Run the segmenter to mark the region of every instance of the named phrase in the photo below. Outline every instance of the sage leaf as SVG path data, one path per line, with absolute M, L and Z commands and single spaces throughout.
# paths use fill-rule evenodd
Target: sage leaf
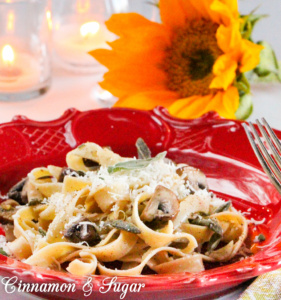
M 140 234 L 141 232 L 141 231 L 138 227 L 133 224 L 132 223 L 121 220 L 112 220 L 107 222 L 106 225 L 109 225 L 115 228 L 129 232 L 136 234 Z
M 262 242 L 266 240 L 265 236 L 262 234 L 260 234 L 257 238 L 259 242 Z
M 108 173 L 111 174 L 120 171 L 126 170 L 128 171 L 133 170 L 146 168 L 151 163 L 165 158 L 165 157 L 167 153 L 165 150 L 165 152 L 159 153 L 156 157 L 147 159 L 144 159 L 132 160 L 124 162 L 118 163 L 113 166 L 109 166 L 108 169 Z
M 209 252 L 210 251 L 214 251 L 218 246 L 222 238 L 222 236 L 220 234 L 216 233 L 214 233 L 211 237 L 207 247 L 207 251 Z
M 40 204 L 44 201 L 37 198 L 35 198 L 31 200 L 28 204 L 28 206 L 35 206 Z
M 229 201 L 227 202 L 216 209 L 214 213 L 218 213 L 226 211 L 230 208 L 231 204 L 232 204 L 231 201 Z
M 46 231 L 44 230 L 40 227 L 39 227 L 38 231 L 44 238 L 46 235 Z
M 6 253 L 7 252 L 2 249 L 4 248 L 0 248 L 0 254 L 4 255 L 4 256 L 8 257 L 10 256 Z
M 218 222 L 212 219 L 208 218 L 203 218 L 202 216 L 198 216 L 198 214 L 196 217 L 192 219 L 188 219 L 190 224 L 198 225 L 201 226 L 205 226 L 207 227 L 219 235 L 222 236 L 223 232 L 221 227 L 218 223 Z
M 147 159 L 151 158 L 151 152 L 149 148 L 142 138 L 138 138 L 137 143 L 136 141 L 136 145 L 138 153 L 138 158 L 141 159 Z

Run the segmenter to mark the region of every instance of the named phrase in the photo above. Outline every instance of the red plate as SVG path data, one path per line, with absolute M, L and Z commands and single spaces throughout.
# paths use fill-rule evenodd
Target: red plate
M 248 213 L 247 218 L 253 218 L 258 221 L 264 221 L 262 225 L 251 226 L 251 238 L 262 232 L 266 237 L 266 241 L 257 245 L 256 254 L 240 262 L 195 274 L 154 275 L 137 277 L 118 277 L 118 282 L 127 283 L 145 283 L 145 288 L 139 293 L 128 293 L 129 299 L 175 299 L 203 297 L 228 289 L 250 278 L 278 268 L 281 255 L 280 201 L 281 197 L 269 182 L 253 153 L 240 122 L 222 119 L 216 113 L 209 113 L 198 119 L 192 120 L 180 120 L 172 117 L 161 107 L 149 112 L 135 110 L 115 108 L 82 112 L 72 109 L 68 110 L 60 119 L 48 122 L 40 122 L 29 120 L 24 117 L 15 117 L 12 122 L 0 125 L 0 187 L 2 195 L 16 182 L 27 174 L 32 168 L 50 164 L 64 166 L 66 153 L 81 143 L 89 141 L 95 142 L 102 146 L 110 145 L 115 152 L 125 156 L 136 156 L 135 143 L 138 137 L 142 137 L 151 149 L 154 155 L 163 150 L 168 150 L 168 157 L 178 162 L 186 163 L 199 168 L 207 175 L 210 188 L 223 198 L 232 200 L 236 208 Z M 52 300 L 56 296 L 71 299 L 82 299 L 84 294 L 82 287 L 86 279 L 68 274 L 37 268 L 0 255 L 0 276 L 16 276 L 24 282 L 48 283 L 55 282 L 76 283 L 76 293 L 47 293 Z M 101 296 L 99 289 L 105 276 L 93 276 L 92 298 L 97 298 Z M 120 294 L 111 292 L 102 295 L 104 299 L 119 299 Z M 276 134 L 281 138 L 281 131 Z

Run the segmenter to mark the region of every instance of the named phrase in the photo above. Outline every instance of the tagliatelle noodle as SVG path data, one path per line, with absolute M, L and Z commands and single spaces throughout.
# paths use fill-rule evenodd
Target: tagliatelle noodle
M 186 253 L 190 253 L 197 247 L 197 243 L 196 239 L 192 236 L 186 233 L 179 233 L 175 234 L 159 232 L 153 230 L 148 227 L 141 221 L 138 210 L 138 204 L 148 199 L 152 195 L 146 194 L 140 194 L 135 200 L 133 206 L 133 216 L 132 218 L 134 222 L 141 231 L 140 237 L 144 240 L 146 244 L 154 248 L 166 246 L 173 241 L 182 238 L 186 238 L 189 242 L 187 247 L 184 252 Z
M 140 275 L 142 271 L 145 266 L 153 256 L 162 251 L 166 251 L 171 253 L 176 254 L 181 257 L 186 256 L 180 250 L 170 247 L 160 247 L 160 248 L 148 250 L 142 257 L 142 261 L 138 266 L 131 269 L 125 270 L 115 270 L 107 268 L 101 264 L 99 262 L 98 264 L 98 268 L 101 275 L 116 276 L 133 276 Z
M 92 254 L 86 251 L 82 251 L 79 253 L 80 257 L 81 258 L 73 260 L 66 269 L 69 273 L 80 276 L 84 276 L 94 274 L 96 270 L 97 266 L 97 257 Z
M 14 230 L 15 240 L 6 245 L 14 257 L 30 265 L 58 270 L 62 268 L 74 275 L 83 276 L 99 273 L 106 276 L 141 275 L 145 266 L 160 274 L 188 272 L 200 272 L 204 270 L 203 261 L 216 262 L 227 261 L 235 257 L 247 237 L 248 229 L 247 221 L 242 214 L 228 206 L 219 213 L 212 213 L 224 207 L 225 202 L 215 196 L 205 188 L 189 189 L 188 176 L 180 176 L 176 170 L 180 167 L 185 167 L 185 164 L 176 165 L 164 160 L 163 155 L 149 161 L 122 157 L 93 143 L 86 143 L 68 153 L 66 159 L 69 170 L 51 166 L 33 169 L 28 175 L 28 180 L 25 187 L 29 204 L 18 209 L 14 216 Z M 172 200 L 158 197 L 159 203 L 151 206 L 155 211 L 155 220 L 145 220 L 142 214 L 149 201 L 154 197 L 155 189 L 160 187 Z M 210 251 L 202 251 L 204 245 L 210 241 L 216 226 L 221 229 L 220 244 Z M 121 265 L 120 269 L 111 269 L 111 262 L 117 262 Z M 114 171 L 114 164 L 124 162 Z M 87 240 L 87 236 L 92 234 L 91 239 Z

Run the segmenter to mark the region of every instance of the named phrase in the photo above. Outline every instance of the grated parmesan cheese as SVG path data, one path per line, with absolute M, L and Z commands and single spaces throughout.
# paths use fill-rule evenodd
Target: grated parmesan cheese
M 264 224 L 264 223 L 266 219 L 267 218 L 263 218 L 263 219 L 259 221 L 252 218 L 249 220 L 247 220 L 248 224 L 252 224 L 259 225 Z
M 9 255 L 11 255 L 11 253 L 6 245 L 7 245 L 6 237 L 2 235 L 0 235 L 0 248 L 1 248 Z

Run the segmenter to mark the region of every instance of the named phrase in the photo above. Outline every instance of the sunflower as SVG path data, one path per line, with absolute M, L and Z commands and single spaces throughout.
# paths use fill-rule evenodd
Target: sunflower
M 241 30 L 242 19 L 239 14 L 237 0 L 160 0 L 159 6 L 162 23 L 153 22 L 136 13 L 118 14 L 113 15 L 106 23 L 107 28 L 121 38 L 109 43 L 111 50 L 99 49 L 89 53 L 109 69 L 100 85 L 103 88 L 119 98 L 115 106 L 120 107 L 128 107 L 148 110 L 160 105 L 166 107 L 172 115 L 182 118 L 196 118 L 209 111 L 215 111 L 224 118 L 234 118 L 239 105 L 238 79 L 246 72 L 255 68 L 258 64 L 262 47 L 243 37 Z

